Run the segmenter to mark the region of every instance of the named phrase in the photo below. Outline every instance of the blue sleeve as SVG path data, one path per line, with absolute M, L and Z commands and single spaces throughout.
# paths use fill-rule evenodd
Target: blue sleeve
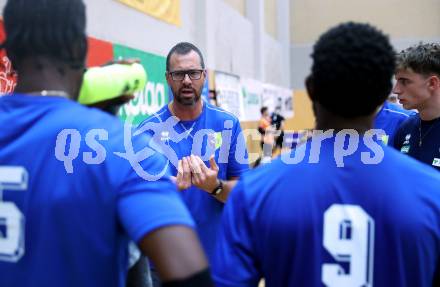
M 231 144 L 229 152 L 227 174 L 228 179 L 232 177 L 238 177 L 242 175 L 246 171 L 249 169 L 247 148 L 246 147 L 246 143 L 239 123 L 237 119 L 234 125 L 234 132 L 232 136 Z M 244 162 L 239 162 L 236 158 L 243 158 L 242 153 L 244 152 L 244 156 L 245 160 Z
M 222 224 L 220 230 L 212 266 L 213 278 L 215 282 L 216 286 L 257 286 L 262 276 L 254 256 L 254 251 L 252 239 L 255 238 L 252 232 L 248 214 L 249 208 L 246 204 L 243 180 L 240 180 L 232 192 L 225 207 L 222 219 Z
M 143 238 L 148 233 L 158 228 L 170 225 L 185 225 L 190 227 L 194 227 L 194 223 L 187 209 L 177 191 L 174 183 L 171 182 L 167 161 L 159 152 L 152 149 L 153 153 L 139 164 L 143 171 L 153 175 L 164 174 L 159 178 L 145 179 L 138 175 L 139 171 L 130 167 L 122 185 L 118 191 L 118 201 L 117 210 L 120 221 L 130 238 L 136 242 Z

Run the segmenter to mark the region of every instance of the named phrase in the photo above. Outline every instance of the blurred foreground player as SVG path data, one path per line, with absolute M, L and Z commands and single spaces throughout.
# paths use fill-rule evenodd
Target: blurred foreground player
M 149 263 L 147 257 L 142 256 L 140 251 L 133 242 L 129 242 L 129 249 L 128 270 L 126 280 L 126 287 L 151 287 L 153 283 L 151 277 Z M 90 107 L 97 108 L 116 117 L 117 117 L 120 107 L 136 97 L 132 94 L 116 95 L 113 96 L 106 94 L 104 98 L 100 97 L 101 93 L 97 94 L 86 94 L 82 97 L 77 98 L 79 102 Z M 139 60 L 135 59 L 124 59 L 116 61 L 112 61 L 103 66 L 117 64 L 131 65 L 135 63 L 139 63 Z
M 127 246 L 129 238 L 137 242 L 140 248 L 155 264 L 166 286 L 211 286 L 207 263 L 192 227 L 193 223 L 167 174 L 154 181 L 144 180 L 135 173 L 128 160 L 113 154 L 125 151 L 123 126 L 117 118 L 97 110 L 88 108 L 75 103 L 81 85 L 87 46 L 85 31 L 85 6 L 81 0 L 12 0 L 7 2 L 3 15 L 7 39 L 3 45 L 20 77 L 14 94 L 0 98 L 0 188 L 0 286 L 124 286 L 127 267 Z M 147 158 L 140 163 L 143 170 L 156 176 L 165 159 L 151 148 Z M 134 149 L 139 150 L 148 145 L 149 139 L 143 135 L 132 139 Z
M 278 160 L 244 175 L 232 192 L 224 211 L 223 226 L 213 267 L 215 286 L 256 286 L 261 278 L 265 278 L 266 286 L 376 286 L 433 286 L 440 253 L 440 177 L 437 172 L 389 147 L 379 145 L 380 140 L 370 130 L 378 107 L 383 104 L 391 89 L 391 78 L 394 71 L 394 53 L 388 39 L 381 32 L 366 24 L 345 23 L 332 29 L 322 35 L 314 47 L 312 72 L 307 81 L 307 86 L 317 120 L 317 129 L 326 133 L 316 132 L 309 141 Z M 302 161 L 298 160 L 300 153 L 305 155 Z

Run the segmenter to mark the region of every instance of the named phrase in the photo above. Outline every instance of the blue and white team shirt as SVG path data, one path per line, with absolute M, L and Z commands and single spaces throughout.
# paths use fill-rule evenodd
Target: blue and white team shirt
M 164 157 L 148 146 L 148 136 L 142 135 L 134 137 L 129 149 L 124 141 L 124 127 L 118 119 L 95 109 L 87 108 L 67 99 L 56 97 L 28 96 L 17 94 L 0 98 L 0 286 L 73 286 L 125 286 L 128 240 L 138 242 L 151 231 L 167 225 L 180 225 L 193 226 L 193 222 L 167 173 L 155 181 L 145 180 L 137 175 L 125 155 L 132 147 L 136 152 L 145 149 L 146 158 L 137 167 L 153 176 L 159 174 L 165 161 Z
M 392 146 L 394 141 L 394 137 L 400 125 L 411 116 L 417 113 L 406 110 L 402 108 L 395 104 L 386 101 L 377 114 L 375 118 L 374 127 L 376 129 L 381 129 L 385 131 L 385 135 L 383 136 L 382 141 L 386 144 Z
M 432 286 L 435 271 L 440 261 L 440 175 L 434 170 L 408 157 L 403 156 L 390 147 L 360 141 L 358 149 L 350 155 L 345 157 L 342 166 L 339 160 L 341 153 L 335 152 L 335 142 L 332 138 L 323 140 L 319 155 L 311 151 L 311 141 L 288 154 L 283 155 L 273 163 L 256 169 L 244 175 L 232 192 L 224 211 L 221 233 L 213 267 L 215 286 L 257 286 L 260 278 L 265 278 L 266 286 L 331 286 L 344 287 L 363 286 L 386 287 L 392 286 L 407 287 L 413 286 L 424 287 Z M 382 149 L 384 157 L 380 162 Z M 305 160 L 300 161 L 302 153 Z
M 208 103 L 203 102 L 202 113 L 193 121 L 181 121 L 176 117 L 172 115 L 167 105 L 162 108 L 139 125 L 137 133 L 149 133 L 169 160 L 167 167 L 171 169 L 172 175 L 177 175 L 177 166 L 180 159 L 191 154 L 200 156 L 207 167 L 210 167 L 209 159 L 213 154 L 219 169 L 218 178 L 224 180 L 241 176 L 248 168 L 248 157 L 245 142 L 238 119 L 234 115 Z M 181 193 L 184 201 L 196 223 L 198 234 L 208 258 L 211 259 L 213 254 L 224 204 L 205 191 L 193 186 Z
M 394 147 L 402 153 L 410 156 L 440 171 L 440 118 L 427 121 L 421 120 L 420 115 L 416 114 L 404 122 L 400 127 L 396 133 L 394 141 Z

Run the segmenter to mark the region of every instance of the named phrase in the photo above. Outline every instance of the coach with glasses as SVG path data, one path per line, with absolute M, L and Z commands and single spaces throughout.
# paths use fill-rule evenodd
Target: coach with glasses
M 195 220 L 199 237 L 209 258 L 213 252 L 223 207 L 233 186 L 240 175 L 248 169 L 247 152 L 238 119 L 232 114 L 202 100 L 201 95 L 206 76 L 206 72 L 203 57 L 199 49 L 191 43 L 182 42 L 174 46 L 168 54 L 166 62 L 166 78 L 174 97 L 172 101 L 139 125 L 138 131 L 142 130 L 151 133 L 163 150 L 168 152 L 169 165 L 176 179 L 176 183 L 186 204 Z

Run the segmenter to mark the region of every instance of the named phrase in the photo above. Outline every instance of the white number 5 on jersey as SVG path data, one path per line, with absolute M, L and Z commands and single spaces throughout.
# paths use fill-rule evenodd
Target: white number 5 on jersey
M 358 287 L 362 286 L 369 287 L 373 286 L 374 225 L 374 221 L 360 206 L 352 205 L 348 205 L 334 204 L 328 208 L 324 214 L 323 244 L 327 251 L 333 256 L 335 260 L 341 263 L 345 263 L 349 267 L 345 269 L 339 264 L 326 263 L 322 265 L 322 281 L 326 286 L 351 287 Z
M 24 254 L 24 230 L 25 228 L 23 215 L 14 203 L 3 201 L 3 194 L 4 190 L 14 190 L 21 191 L 27 189 L 28 179 L 28 173 L 23 167 L 7 166 L 0 166 L 0 261 L 17 262 Z

